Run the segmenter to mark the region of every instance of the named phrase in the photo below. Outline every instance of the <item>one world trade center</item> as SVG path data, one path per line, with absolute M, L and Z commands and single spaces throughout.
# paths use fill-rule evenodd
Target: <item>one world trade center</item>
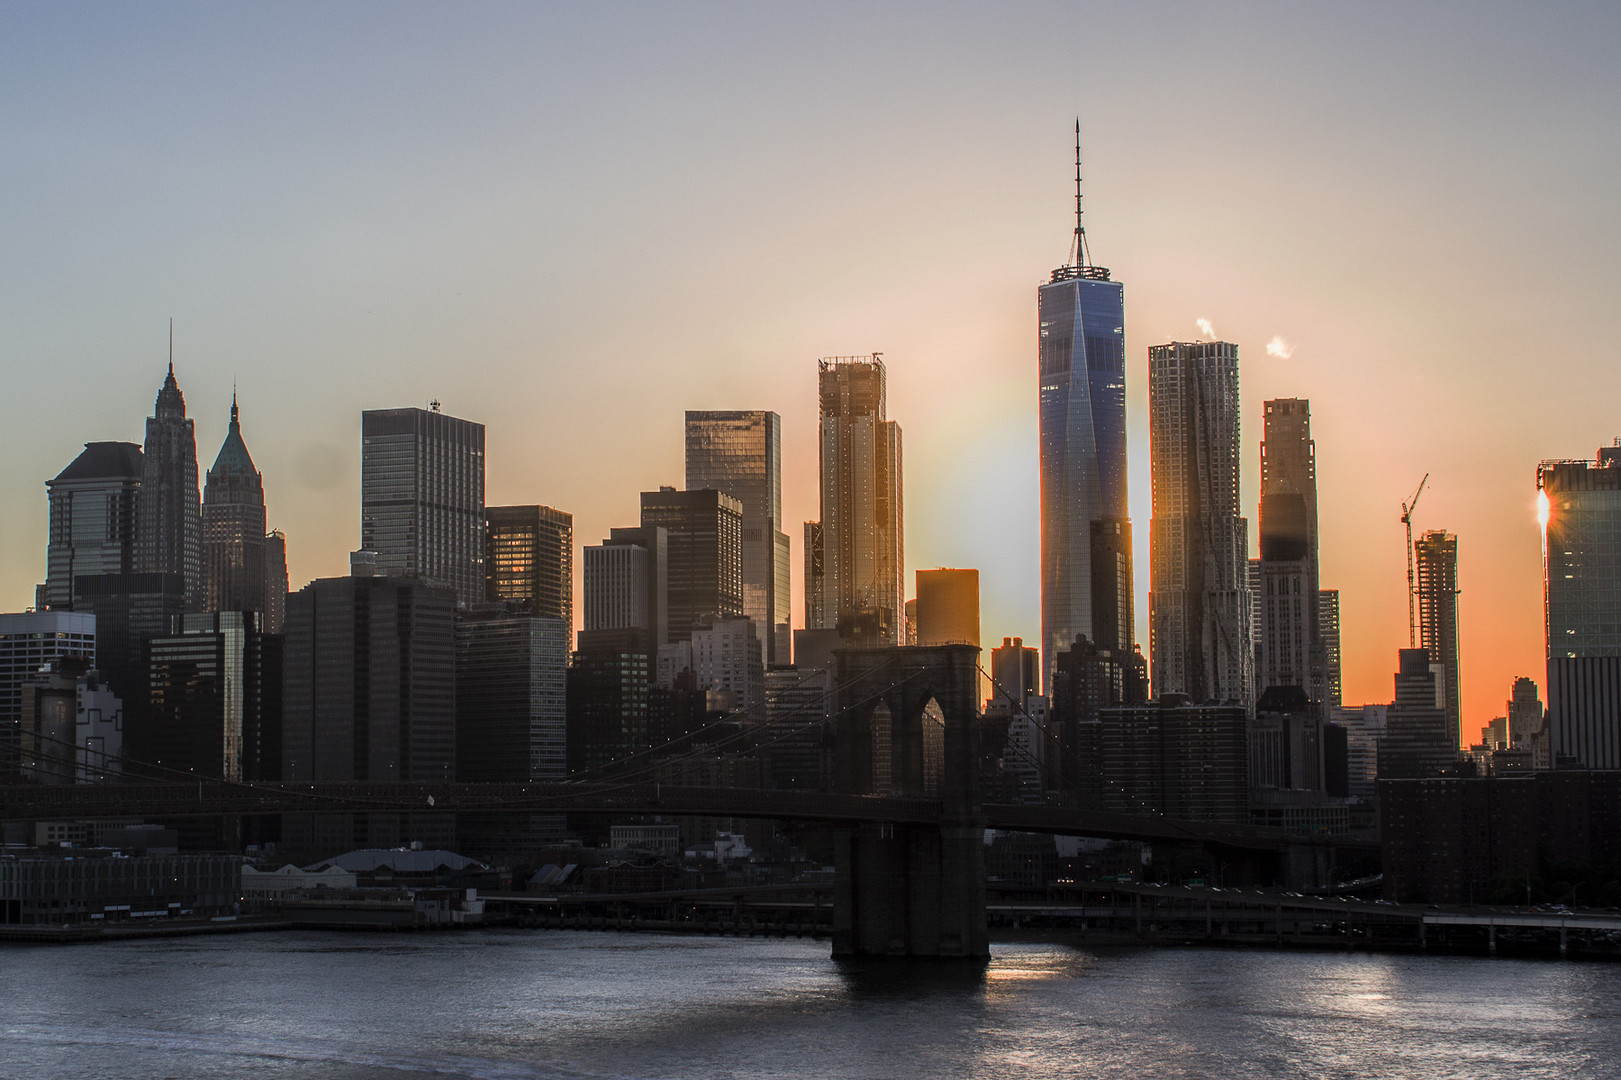
M 1131 534 L 1127 502 L 1123 301 L 1123 284 L 1111 280 L 1109 269 L 1092 264 L 1082 223 L 1079 125 L 1076 130 L 1076 222 L 1071 259 L 1038 288 L 1041 509 L 1042 659 L 1046 693 L 1051 693 L 1056 656 L 1084 635 L 1098 648 L 1123 659 L 1131 648 L 1133 629 Z

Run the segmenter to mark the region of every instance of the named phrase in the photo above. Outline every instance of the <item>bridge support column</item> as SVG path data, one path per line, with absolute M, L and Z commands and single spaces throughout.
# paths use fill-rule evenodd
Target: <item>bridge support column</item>
M 985 908 L 983 828 L 971 826 L 873 825 L 841 831 L 836 837 L 836 865 L 832 951 L 834 957 L 867 957 L 983 959 L 989 956 Z
M 1283 854 L 1285 879 L 1289 889 L 1301 892 L 1315 892 L 1331 887 L 1333 854 L 1330 848 L 1319 844 L 1291 843 L 1286 846 Z

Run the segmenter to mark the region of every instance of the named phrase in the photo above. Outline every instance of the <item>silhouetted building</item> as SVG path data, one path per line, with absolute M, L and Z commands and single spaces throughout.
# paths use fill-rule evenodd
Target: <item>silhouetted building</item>
M 1457 536 L 1437 530 L 1431 530 L 1424 533 L 1415 543 L 1419 632 L 1419 643 L 1428 653 L 1432 662 L 1444 669 L 1444 703 L 1454 751 L 1461 745 L 1460 681 L 1457 606 Z
M 1045 687 L 1050 694 L 1057 656 L 1081 635 L 1107 650 L 1128 650 L 1132 642 L 1132 567 L 1128 500 L 1123 285 L 1090 260 L 1081 219 L 1079 150 L 1077 144 L 1075 241 L 1071 259 L 1038 288 L 1041 521 L 1042 662 Z
M 1021 637 L 1004 637 L 1002 645 L 992 649 L 992 673 L 993 685 L 989 707 L 1001 707 L 1011 711 L 1023 708 L 1030 697 L 1040 692 L 1041 683 L 1040 654 L 1038 649 L 1024 646 Z
M 137 743 L 148 700 L 147 644 L 154 638 L 177 633 L 188 606 L 186 581 L 180 574 L 136 573 L 80 576 L 75 578 L 74 610 L 95 613 L 97 637 L 97 668 L 124 703 L 127 745 Z
M 143 461 L 143 472 L 137 506 L 137 556 L 135 570 L 140 573 L 167 573 L 180 575 L 184 582 L 186 610 L 200 610 L 204 602 L 202 527 L 194 424 L 186 415 L 184 398 L 176 383 L 172 363 L 157 398 L 153 416 L 147 419 Z
M 831 741 L 826 730 L 833 674 L 829 665 L 780 668 L 766 672 L 766 726 L 764 748 L 771 788 L 829 790 L 832 778 Z
M 111 692 L 83 657 L 63 657 L 51 660 L 22 683 L 20 703 L 21 775 L 30 782 L 48 784 L 98 783 L 118 778 L 122 768 L 122 701 Z
M 282 635 L 284 631 L 287 599 L 289 584 L 286 555 L 286 537 L 280 530 L 272 530 L 265 537 L 265 569 L 266 573 L 265 594 L 265 629 L 267 633 Z
M 1045 756 L 1050 765 L 1055 762 L 1058 784 L 1082 806 L 1098 807 L 1103 797 L 1104 772 L 1101 710 L 1120 704 L 1138 705 L 1148 701 L 1147 663 L 1138 650 L 1123 654 L 1097 648 L 1082 635 L 1057 655 L 1050 693 L 1051 708 L 1045 720 L 1050 746 Z
M 567 673 L 566 710 L 567 763 L 570 774 L 602 773 L 610 764 L 649 747 L 648 706 L 652 669 L 648 632 L 638 628 L 580 630 Z
M 1196 705 L 1181 695 L 1169 695 L 1140 704 L 1107 706 L 1099 711 L 1104 809 L 1121 813 L 1159 815 L 1187 820 L 1247 823 L 1249 819 L 1246 733 L 1246 714 L 1242 705 Z
M 87 442 L 83 451 L 63 471 L 47 483 L 49 504 L 49 531 L 47 555 L 47 575 L 42 600 L 50 609 L 69 610 L 72 606 L 74 577 L 81 575 L 122 574 L 135 570 L 138 492 L 144 472 L 142 449 L 135 444 L 120 442 Z
M 202 777 L 232 780 L 276 780 L 281 778 L 282 668 L 282 639 L 264 634 L 262 612 L 227 611 L 185 615 L 178 635 L 155 637 L 148 646 L 148 705 L 129 735 L 130 754 L 140 761 Z
M 1247 568 L 1247 521 L 1239 513 L 1240 444 L 1237 346 L 1223 341 L 1157 345 L 1150 349 L 1150 442 L 1152 475 L 1150 664 L 1155 695 L 1183 694 L 1198 702 L 1236 702 L 1248 708 L 1253 706 L 1253 655 Z
M 781 490 L 781 420 L 774 411 L 687 411 L 685 418 L 686 488 L 690 490 L 715 489 L 738 500 L 742 507 L 742 569 L 744 613 L 762 633 L 766 666 L 785 665 L 790 661 L 790 542 L 782 527 Z
M 667 537 L 666 626 L 664 642 L 684 641 L 708 619 L 725 619 L 743 616 L 742 545 L 742 505 L 736 498 L 712 489 L 681 491 L 664 486 L 656 492 L 641 492 L 641 528 L 663 528 Z
M 434 409 L 368 410 L 362 413 L 361 549 L 376 552 L 377 572 L 392 578 L 415 576 L 449 585 L 462 605 L 481 602 L 486 594 L 485 545 L 485 430 L 482 424 L 455 418 Z
M 1323 723 L 1304 689 L 1295 685 L 1269 687 L 1260 697 L 1249 730 L 1250 762 L 1250 783 L 1257 788 L 1302 791 L 1322 791 L 1325 787 L 1324 770 Z
M 1303 399 L 1280 399 L 1264 402 L 1264 437 L 1261 446 L 1261 500 L 1259 533 L 1261 602 L 1260 663 L 1255 683 L 1258 694 L 1271 687 L 1300 687 L 1312 701 L 1322 703 L 1327 696 L 1326 657 L 1322 637 L 1319 582 L 1317 501 L 1314 442 L 1311 437 L 1309 402 Z
M 916 571 L 916 644 L 924 646 L 951 644 L 980 645 L 980 614 L 979 573 L 977 569 L 941 569 Z
M 517 603 L 533 616 L 560 620 L 573 627 L 573 536 L 571 515 L 544 505 L 519 505 L 485 508 L 486 532 L 486 601 Z
M 23 684 L 51 662 L 66 658 L 76 658 L 93 668 L 97 657 L 97 625 L 94 613 L 59 611 L 0 614 L 0 776 L 18 776 Z
M 267 591 L 273 576 L 267 562 L 267 534 L 265 500 L 261 473 L 257 470 L 241 436 L 238 407 L 234 395 L 228 433 L 206 477 L 203 504 L 204 593 L 206 610 L 214 612 L 233 611 L 268 612 Z
M 1599 449 L 1596 461 L 1546 461 L 1538 467 L 1539 504 L 1544 524 L 1545 591 L 1549 756 L 1554 767 L 1577 765 L 1605 769 L 1621 768 L 1621 442 Z
M 893 646 L 901 641 L 905 605 L 902 458 L 900 425 L 886 419 L 886 375 L 876 353 L 870 357 L 830 357 L 819 360 L 820 521 L 815 529 L 807 525 L 807 628 L 842 630 L 847 641 Z
M 1385 733 L 1378 746 L 1378 779 L 1420 779 L 1440 775 L 1455 768 L 1458 755 L 1457 736 L 1447 716 L 1446 668 L 1432 661 L 1429 651 L 1420 648 L 1399 650 L 1399 669 L 1395 676 L 1395 699 L 1387 709 Z
M 1543 722 L 1543 709 L 1536 682 L 1526 677 L 1516 678 L 1512 686 L 1511 697 L 1506 704 L 1507 740 L 1511 747 L 1529 747 L 1531 738 Z
M 1343 688 L 1340 601 L 1340 592 L 1336 589 L 1318 591 L 1319 636 L 1322 644 L 1324 660 L 1324 692 L 1323 703 L 1328 709 L 1339 708 L 1343 703 Z

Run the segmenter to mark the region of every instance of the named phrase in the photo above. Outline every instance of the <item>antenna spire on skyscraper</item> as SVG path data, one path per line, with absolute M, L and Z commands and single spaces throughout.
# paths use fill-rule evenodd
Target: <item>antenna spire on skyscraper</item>
M 1090 265 L 1089 252 L 1087 248 L 1082 213 L 1082 185 L 1080 131 L 1078 115 L 1075 121 L 1075 171 L 1076 201 L 1076 221 L 1074 243 L 1074 265 L 1078 267 L 1086 267 Z
M 168 374 L 172 379 L 173 373 L 173 320 L 171 316 L 169 328 L 169 351 Z

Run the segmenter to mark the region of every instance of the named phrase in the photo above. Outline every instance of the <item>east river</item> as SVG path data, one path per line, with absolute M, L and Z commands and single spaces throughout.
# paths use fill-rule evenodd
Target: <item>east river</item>
M 1060 945 L 997 945 L 989 968 L 970 973 L 946 964 L 835 964 L 825 942 L 536 931 L 487 931 L 408 935 L 291 932 L 82 945 L 0 947 L 0 1077 L 20 1078 L 559 1078 L 862 1078 L 1120 1077 L 1125 1078 L 1560 1078 L 1621 1076 L 1621 966 L 1477 958 L 1185 949 L 1092 951 Z

